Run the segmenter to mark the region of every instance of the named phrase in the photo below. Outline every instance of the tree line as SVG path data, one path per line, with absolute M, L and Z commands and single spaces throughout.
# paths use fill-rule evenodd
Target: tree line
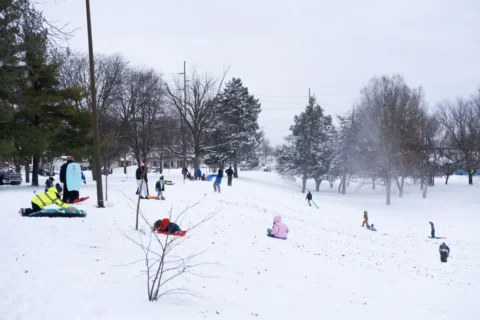
M 134 66 L 121 55 L 106 55 L 96 54 L 94 60 L 96 84 L 97 119 L 100 133 L 102 161 L 106 167 L 114 160 L 133 152 L 138 163 L 156 158 L 161 165 L 163 160 L 182 159 L 185 165 L 192 158 L 195 169 L 199 167 L 201 160 L 214 167 L 240 163 L 255 166 L 258 162 L 257 150 L 262 142 L 263 134 L 258 125 L 258 116 L 261 111 L 260 103 L 248 90 L 239 78 L 233 78 L 225 84 L 225 74 L 217 77 L 192 71 L 187 76 L 186 88 L 180 78 L 169 80 L 159 72 L 151 68 Z M 41 13 L 27 0 L 8 0 L 0 2 L 0 120 L 0 156 L 14 160 L 18 171 L 23 164 L 29 180 L 29 163 L 33 161 L 32 184 L 38 185 L 39 163 L 50 161 L 56 157 L 67 154 L 93 162 L 93 137 L 92 126 L 89 57 L 82 53 L 73 53 L 61 45 L 61 40 L 73 35 L 50 24 Z
M 408 86 L 401 75 L 374 77 L 361 91 L 360 98 L 351 111 L 343 115 L 337 115 L 338 127 L 332 126 L 332 116 L 324 114 L 324 110 L 316 103 L 315 97 L 311 97 L 309 103 L 301 114 L 296 116 L 284 143 L 277 151 L 278 169 L 281 175 L 301 176 L 303 183 L 303 192 L 305 192 L 307 179 L 315 179 L 317 192 L 322 181 L 327 180 L 331 187 L 339 180 L 338 192 L 344 194 L 352 176 L 364 183 L 370 182 L 374 190 L 377 183 L 384 185 L 386 190 L 386 203 L 390 206 L 393 183 L 398 189 L 399 197 L 403 197 L 403 190 L 407 178 L 420 182 L 420 187 L 423 191 L 423 198 L 427 197 L 427 188 L 434 185 L 434 177 L 440 175 L 446 176 L 445 184 L 456 169 L 464 169 L 468 175 L 468 183 L 473 185 L 473 177 L 480 168 L 480 90 L 467 98 L 459 98 L 438 103 L 431 111 L 427 106 L 422 88 L 412 88 Z

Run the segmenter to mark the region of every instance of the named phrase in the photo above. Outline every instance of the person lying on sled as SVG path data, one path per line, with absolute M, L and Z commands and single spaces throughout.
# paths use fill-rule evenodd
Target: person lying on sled
M 43 193 L 36 194 L 31 200 L 32 208 L 28 208 L 24 210 L 24 214 L 29 214 L 40 211 L 45 208 L 45 207 L 54 203 L 61 208 L 71 210 L 69 211 L 74 211 L 75 209 L 74 207 L 70 207 L 65 203 L 61 201 L 61 196 L 62 188 L 58 182 L 55 186 L 48 189 L 47 192 Z
M 170 219 L 166 218 L 164 218 L 164 219 L 156 221 L 153 226 L 152 231 L 162 232 L 171 233 L 177 233 L 182 231 L 178 225 L 176 223 L 170 222 Z
M 283 223 L 281 221 L 281 216 L 275 216 L 273 222 L 273 230 L 271 229 L 267 229 L 268 236 L 271 237 L 283 239 L 286 239 L 289 231 L 288 227 Z

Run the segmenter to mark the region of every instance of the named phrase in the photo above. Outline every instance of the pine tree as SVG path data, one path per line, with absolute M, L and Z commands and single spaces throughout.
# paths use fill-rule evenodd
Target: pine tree
M 319 186 L 322 179 L 329 171 L 334 152 L 334 144 L 335 130 L 333 126 L 331 116 L 324 116 L 324 110 L 317 104 L 314 96 L 312 96 L 304 112 L 299 115 L 294 117 L 294 123 L 290 128 L 291 134 L 286 138 L 286 142 L 282 147 L 277 158 L 280 173 L 297 175 L 301 177 L 303 183 L 302 192 L 305 193 L 307 179 L 314 178 Z
M 258 166 L 258 157 L 254 151 L 261 141 L 262 135 L 259 129 L 258 120 L 258 116 L 261 111 L 261 106 L 258 100 L 248 93 L 248 88 L 243 86 L 241 79 L 234 78 L 227 83 L 225 88 L 218 98 L 218 105 L 214 122 L 214 126 L 209 135 L 209 145 L 213 147 L 206 150 L 205 163 L 215 165 L 222 165 L 227 161 L 233 161 L 234 165 L 235 177 L 238 177 L 238 163 L 243 162 L 250 166 Z

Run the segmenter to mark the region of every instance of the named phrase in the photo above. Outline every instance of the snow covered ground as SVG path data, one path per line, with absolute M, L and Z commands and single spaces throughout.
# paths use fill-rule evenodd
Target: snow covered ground
M 201 296 L 166 296 L 156 302 L 148 302 L 143 262 L 131 264 L 143 258 L 142 250 L 125 237 L 123 232 L 135 239 L 148 239 L 148 226 L 141 222 L 141 228 L 146 234 L 134 230 L 135 218 L 130 199 L 135 200 L 134 168 L 129 168 L 128 178 L 120 167 L 109 177 L 107 206 L 102 209 L 96 208 L 95 185 L 87 174 L 88 183 L 81 191 L 81 196 L 90 195 L 91 199 L 77 206 L 89 212 L 85 219 L 25 218 L 16 213 L 20 207 L 28 207 L 34 190 L 41 192 L 44 187 L 18 186 L 0 186 L 3 219 L 0 228 L 0 319 L 143 319 L 398 319 L 479 319 L 480 269 L 480 239 L 477 235 L 480 222 L 480 183 L 469 187 L 464 177 L 451 177 L 448 187 L 439 179 L 436 186 L 429 189 L 428 199 L 422 199 L 418 186 L 407 186 L 403 200 L 393 195 L 391 207 L 385 206 L 384 193 L 379 186 L 374 192 L 368 184 L 360 188 L 352 182 L 346 196 L 339 195 L 324 182 L 320 193 L 312 192 L 320 210 L 307 206 L 298 184 L 283 180 L 274 173 L 258 172 L 245 172 L 227 188 L 226 178 L 222 184 L 222 194 L 213 193 L 212 182 L 188 181 L 183 185 L 179 170 L 164 173 L 166 178 L 176 181 L 176 186 L 166 186 L 166 201 L 142 200 L 142 208 L 150 222 L 164 217 L 172 206 L 175 214 L 203 198 L 202 202 L 190 210 L 181 227 L 186 229 L 213 211 L 219 211 L 215 218 L 189 233 L 189 238 L 177 253 L 182 255 L 197 250 L 207 250 L 196 262 L 219 263 L 198 268 L 196 272 L 205 275 L 176 279 L 172 287 L 187 286 Z M 266 238 L 266 228 L 271 227 L 273 217 L 279 214 L 291 230 L 287 241 Z M 440 263 L 438 247 L 442 240 L 428 240 L 430 219 L 435 223 L 437 236 L 445 236 L 452 255 L 446 264 Z M 370 223 L 374 223 L 378 231 L 373 232 L 361 227 L 364 209 L 369 211 Z M 149 188 L 153 195 L 155 175 L 151 174 Z

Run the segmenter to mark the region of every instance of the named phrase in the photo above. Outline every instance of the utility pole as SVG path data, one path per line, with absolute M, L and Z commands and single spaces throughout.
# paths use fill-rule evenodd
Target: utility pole
M 86 0 L 86 10 L 87 16 L 88 36 L 89 52 L 90 70 L 90 81 L 92 106 L 92 124 L 94 136 L 94 166 L 96 179 L 97 197 L 97 208 L 104 208 L 103 192 L 102 185 L 101 167 L 100 148 L 100 141 L 98 129 L 97 107 L 96 104 L 96 88 L 95 83 L 94 62 L 93 49 L 92 32 L 90 10 L 90 1 Z
M 311 96 L 310 89 L 309 87 L 308 91 L 309 95 L 308 93 L 309 101 L 310 101 Z
M 186 63 L 184 60 L 184 73 L 183 71 L 184 79 L 184 110 L 185 118 L 187 118 L 187 91 L 186 82 L 187 84 L 186 77 Z M 186 166 L 186 162 L 187 158 L 186 154 L 187 152 L 186 142 L 185 133 L 183 133 L 183 150 L 184 162 L 184 166 Z

